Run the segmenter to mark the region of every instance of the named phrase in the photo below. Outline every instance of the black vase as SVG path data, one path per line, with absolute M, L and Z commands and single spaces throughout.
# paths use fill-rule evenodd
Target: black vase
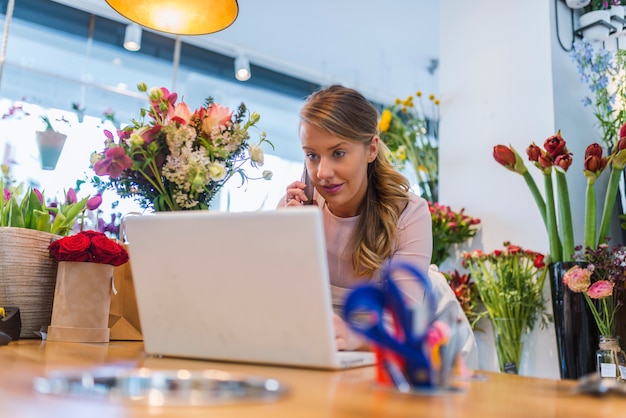
M 563 276 L 568 269 L 579 263 L 573 262 L 557 262 L 549 265 L 554 321 L 559 359 L 560 375 L 562 379 L 576 379 L 596 371 L 595 353 L 598 346 L 599 333 L 592 313 L 582 293 L 576 293 L 569 290 L 563 283 Z

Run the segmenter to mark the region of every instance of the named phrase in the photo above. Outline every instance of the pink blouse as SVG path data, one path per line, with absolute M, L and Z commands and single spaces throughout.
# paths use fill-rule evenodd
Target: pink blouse
M 355 285 L 365 281 L 379 283 L 382 279 L 380 269 L 375 272 L 371 278 L 356 277 L 353 272 L 351 256 L 348 247 L 354 229 L 359 217 L 341 218 L 332 214 L 325 203 L 324 199 L 320 195 L 316 196 L 318 204 L 322 209 L 324 224 L 333 305 L 336 312 L 340 313 L 346 293 Z M 388 261 L 403 261 L 414 265 L 427 276 L 432 253 L 432 230 L 431 217 L 426 200 L 410 192 L 409 202 L 399 219 L 397 240 Z M 402 271 L 393 274 L 394 279 L 407 298 L 408 303 L 422 301 L 423 297 L 423 291 L 415 279 Z

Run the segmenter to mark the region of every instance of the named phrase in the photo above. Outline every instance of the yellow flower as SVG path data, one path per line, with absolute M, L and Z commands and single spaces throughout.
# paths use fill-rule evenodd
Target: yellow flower
M 434 100 L 434 104 L 438 106 L 440 104 L 440 100 L 439 99 L 435 99 L 437 100 Z
M 434 100 L 435 98 L 434 94 L 430 94 L 429 96 L 429 100 Z
M 422 96 L 422 92 L 421 91 L 417 91 L 415 95 L 418 97 L 421 97 Z
M 395 99 L 395 104 L 397 105 L 401 104 L 401 100 L 398 98 Z
M 395 157 L 398 161 L 403 162 L 405 161 L 407 157 L 406 154 L 406 146 L 402 145 L 398 147 L 398 148 L 394 154 Z
M 389 109 L 385 109 L 382 113 L 381 117 L 378 124 L 378 129 L 382 132 L 386 132 L 389 130 L 392 118 L 392 114 L 390 110 Z

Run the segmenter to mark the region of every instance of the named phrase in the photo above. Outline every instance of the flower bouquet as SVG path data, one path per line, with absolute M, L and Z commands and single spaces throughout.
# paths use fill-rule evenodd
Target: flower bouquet
M 463 254 L 463 266 L 468 269 L 475 282 L 485 310 L 480 316 L 489 315 L 494 328 L 499 365 L 501 371 L 512 371 L 516 373 L 520 363 L 523 345 L 522 336 L 533 328 L 539 319 L 544 326 L 550 318 L 545 309 L 545 299 L 543 295 L 543 288 L 547 271 L 542 254 L 505 242 L 505 249 L 487 253 L 477 250 Z
M 379 129 L 381 138 L 391 152 L 391 159 L 403 169 L 407 160 L 412 166 L 418 181 L 422 197 L 431 202 L 436 202 L 438 198 L 437 190 L 438 182 L 438 147 L 439 101 L 434 95 L 428 96 L 432 106 L 429 117 L 426 113 L 422 98 L 422 94 L 419 90 L 415 95 L 418 99 L 417 107 L 413 100 L 413 96 L 409 96 L 406 100 L 397 99 L 395 104 L 384 109 L 379 120 Z
M 126 263 L 129 257 L 125 247 L 100 232 L 89 230 L 53 241 L 49 247 L 50 255 L 58 261 L 58 267 L 51 323 L 48 329 L 47 340 L 52 341 L 79 342 L 108 342 L 110 334 L 108 326 L 113 273 L 114 267 Z
M 611 248 L 605 243 L 594 249 L 587 247 L 583 252 L 582 247 L 578 246 L 575 258 L 578 263 L 569 269 L 563 276 L 563 283 L 573 292 L 582 294 L 590 309 L 599 332 L 599 342 L 600 350 L 607 352 L 606 356 L 597 353 L 597 368 L 603 377 L 615 377 L 619 376 L 624 379 L 622 372 L 626 372 L 626 358 L 619 346 L 616 331 L 615 314 L 623 306 L 626 260 L 626 248 L 619 246 Z
M 251 179 L 244 170 L 243 163 L 250 162 L 253 167 L 263 166 L 264 154 L 260 144 L 269 143 L 263 131 L 257 144 L 249 144 L 249 131 L 260 119 L 258 112 L 249 115 L 243 102 L 236 111 L 232 111 L 208 98 L 204 106 L 192 112 L 184 101 L 178 101 L 177 93 L 171 93 L 165 88 L 153 88 L 148 92 L 145 84 L 141 82 L 138 86 L 139 91 L 148 93 L 150 107 L 141 111 L 141 121 L 133 120 L 132 124 L 117 132 L 118 139 L 109 131 L 105 130 L 105 150 L 93 154 L 91 160 L 96 176 L 108 176 L 109 180 L 105 182 L 98 177 L 94 179 L 96 187 L 113 189 L 120 197 L 133 197 L 145 208 L 151 207 L 156 211 L 193 210 L 208 209 L 212 200 L 227 181 L 235 174 L 240 174 L 243 183 Z M 271 179 L 272 173 L 265 170 L 259 178 Z
M 493 151 L 494 159 L 506 168 L 523 176 L 538 207 L 548 234 L 550 250 L 549 258 L 551 262 L 568 261 L 572 259 L 575 246 L 568 186 L 565 175 L 573 160 L 560 131 L 556 134 L 546 139 L 542 148 L 533 143 L 526 150 L 529 159 L 543 173 L 545 197 L 542 195 L 520 156 L 512 146 L 496 145 Z M 586 148 L 584 159 L 584 174 L 587 179 L 584 233 L 584 246 L 595 248 L 608 237 L 612 212 L 615 204 L 620 176 L 626 165 L 626 124 L 620 129 L 620 139 L 610 155 L 605 157 L 601 146 L 594 142 Z M 596 202 L 595 183 L 605 169 L 610 166 L 609 181 L 605 197 L 599 231 L 597 231 L 596 216 L 597 211 Z M 553 176 L 557 186 L 556 195 L 553 186 Z
M 480 298 L 476 284 L 469 273 L 462 274 L 457 270 L 454 271 L 442 272 L 443 275 L 453 291 L 464 313 L 473 329 L 476 329 L 476 324 L 481 317 L 479 312 Z
M 450 207 L 436 203 L 429 203 L 429 210 L 431 214 L 433 239 L 433 253 L 431 263 L 439 266 L 442 263 L 450 256 L 451 245 L 463 243 L 475 235 L 478 231 L 478 225 L 480 220 L 465 214 L 463 209 L 457 212 L 452 211 Z

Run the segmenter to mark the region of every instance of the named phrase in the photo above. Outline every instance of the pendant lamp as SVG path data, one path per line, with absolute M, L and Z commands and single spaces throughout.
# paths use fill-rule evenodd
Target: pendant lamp
M 203 35 L 220 31 L 231 25 L 238 16 L 238 5 L 237 0 L 106 0 L 107 4 L 121 15 L 142 26 L 159 31 L 179 35 Z

